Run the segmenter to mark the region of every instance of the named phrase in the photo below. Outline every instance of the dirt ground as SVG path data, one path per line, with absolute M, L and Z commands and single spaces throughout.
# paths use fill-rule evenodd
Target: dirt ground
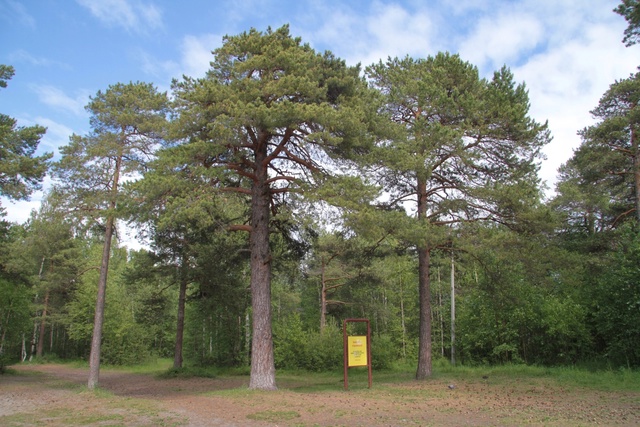
M 337 378 L 334 386 L 312 391 L 293 384 L 279 383 L 280 389 L 272 393 L 246 390 L 247 377 L 172 379 L 159 379 L 153 376 L 102 370 L 100 376 L 100 388 L 104 391 L 90 392 L 86 390 L 87 371 L 60 364 L 14 366 L 19 375 L 0 375 L 0 426 L 182 426 L 186 427 L 221 426 L 505 426 L 521 425 L 574 426 L 600 425 L 611 426 L 640 426 L 640 392 L 610 392 L 585 389 L 566 389 L 530 378 L 510 384 L 503 381 L 493 383 L 491 378 L 470 379 L 453 385 L 441 380 L 376 384 L 370 389 L 360 383 L 347 392 L 342 389 L 341 378 Z

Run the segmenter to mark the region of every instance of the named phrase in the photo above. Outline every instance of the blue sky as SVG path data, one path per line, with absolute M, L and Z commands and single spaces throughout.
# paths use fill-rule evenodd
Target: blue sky
M 541 176 L 552 189 L 558 167 L 567 160 L 580 142 L 575 132 L 593 122 L 589 113 L 597 104 L 600 97 L 615 80 L 628 77 L 640 64 L 640 47 L 625 48 L 621 41 L 627 21 L 611 11 L 620 2 L 616 0 L 460 0 L 345 1 L 196 0 L 0 0 L 0 63 L 13 65 L 17 72 L 8 87 L 0 91 L 0 111 L 17 119 L 20 125 L 40 124 L 49 128 L 39 150 L 57 153 L 58 147 L 67 143 L 72 133 L 84 134 L 89 131 L 89 118 L 83 108 L 90 96 L 118 82 L 140 81 L 151 82 L 164 91 L 169 89 L 171 79 L 185 75 L 202 77 L 212 57 L 210 52 L 221 45 L 223 35 L 237 34 L 252 28 L 263 30 L 290 24 L 291 33 L 320 51 L 329 50 L 349 63 L 367 65 L 390 56 L 426 57 L 441 51 L 456 53 L 478 67 L 484 77 L 506 64 L 514 73 L 517 81 L 526 83 L 530 93 L 532 117 L 542 122 L 548 120 L 554 139 L 545 150 L 547 160 L 542 164 Z M 37 192 L 29 201 L 15 203 L 2 199 L 9 220 L 23 222 L 38 205 L 42 194 Z

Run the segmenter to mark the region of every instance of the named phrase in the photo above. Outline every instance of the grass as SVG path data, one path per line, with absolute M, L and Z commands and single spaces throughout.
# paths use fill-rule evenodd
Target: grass
M 376 416 L 377 423 L 387 419 L 391 425 L 399 417 L 407 418 L 406 425 L 443 425 L 442 419 L 479 416 L 499 425 L 519 425 L 525 423 L 539 423 L 552 426 L 572 426 L 635 419 L 639 412 L 640 371 L 625 369 L 607 369 L 597 370 L 574 367 L 546 367 L 519 365 L 483 366 L 452 366 L 445 360 L 434 360 L 433 377 L 423 383 L 414 381 L 415 366 L 397 366 L 392 369 L 373 372 L 373 387 L 369 390 L 367 369 L 359 368 L 349 369 L 349 390 L 344 392 L 343 369 L 320 373 L 290 370 L 278 370 L 276 379 L 279 390 L 275 392 L 249 390 L 246 385 L 249 379 L 247 369 L 198 368 L 190 367 L 173 371 L 171 359 L 156 359 L 143 365 L 124 367 L 103 367 L 108 371 L 128 372 L 166 378 L 214 377 L 236 388 L 197 393 L 201 396 L 210 396 L 235 407 L 239 416 L 273 425 L 295 426 L 312 425 L 321 419 L 334 425 L 346 425 L 361 417 L 363 423 L 371 410 Z M 14 426 L 35 425 L 149 426 L 154 425 L 171 427 L 184 425 L 186 417 L 160 410 L 160 406 L 153 400 L 119 396 L 101 388 L 90 392 L 84 386 L 44 377 L 41 386 L 54 390 L 67 390 L 75 405 L 61 400 L 51 407 L 30 408 L 18 414 L 0 417 L 0 425 Z M 430 409 L 434 422 L 423 414 Z M 449 383 L 456 386 L 454 390 L 448 388 Z M 374 412 L 379 406 L 385 409 Z
M 515 377 L 524 380 L 539 379 L 543 378 L 564 387 L 578 387 L 604 391 L 640 391 L 640 371 L 627 369 L 613 370 L 609 369 L 601 370 L 592 370 L 576 367 L 545 367 L 516 364 L 509 364 L 497 366 L 475 367 L 461 366 L 457 367 L 449 366 L 445 367 L 441 366 L 434 369 L 434 378 L 467 379 L 480 379 L 484 376 L 490 378 L 492 382 L 512 382 Z
M 436 359 L 433 363 L 433 379 L 447 381 L 473 380 L 482 381 L 484 376 L 489 377 L 493 383 L 510 382 L 516 377 L 522 380 L 544 378 L 564 387 L 580 387 L 604 391 L 640 391 L 640 371 L 626 368 L 615 369 L 611 368 L 555 367 L 545 367 L 520 364 L 510 364 L 491 366 L 452 366 L 446 359 Z M 128 366 L 113 366 L 103 365 L 100 369 L 141 374 L 155 375 L 160 378 L 191 378 L 195 377 L 208 378 L 249 375 L 249 367 L 225 368 L 188 366 L 178 369 L 173 369 L 173 360 L 168 358 L 154 358 L 143 364 Z M 279 369 L 276 374 L 279 387 L 301 392 L 320 392 L 343 388 L 343 369 L 325 372 L 313 372 Z M 373 372 L 373 385 L 389 383 L 407 382 L 414 380 L 415 366 L 407 365 L 397 365 L 391 369 Z M 367 368 L 350 368 L 348 374 L 349 388 L 368 388 Z M 88 368 L 86 361 L 77 361 L 65 362 L 56 360 L 55 363 L 62 363 L 75 368 Z M 51 362 L 38 359 L 30 363 L 39 364 Z M 16 374 L 15 370 L 8 368 L 6 374 Z
M 267 410 L 265 411 L 261 411 L 248 415 L 247 418 L 252 420 L 272 422 L 274 423 L 286 421 L 296 418 L 300 417 L 299 413 L 295 411 L 283 411 Z

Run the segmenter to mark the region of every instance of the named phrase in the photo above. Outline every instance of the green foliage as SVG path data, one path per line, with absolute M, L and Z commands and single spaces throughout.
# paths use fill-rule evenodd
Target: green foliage
M 537 123 L 528 116 L 529 101 L 525 86 L 514 82 L 512 73 L 506 68 L 496 71 L 491 81 L 480 78 L 476 67 L 455 55 L 441 53 L 425 59 L 397 58 L 369 66 L 366 70 L 373 86 L 386 95 L 385 113 L 403 130 L 392 140 L 379 144 L 371 159 L 372 166 L 390 197 L 391 208 L 410 199 L 420 202 L 418 207 L 419 215 L 425 215 L 429 206 L 428 225 L 436 225 L 480 218 L 514 222 L 518 213 L 539 197 L 535 163 L 541 149 L 549 140 L 548 127 Z M 404 225 L 405 232 L 396 231 L 412 243 L 428 241 L 427 246 L 432 247 L 440 243 L 433 235 L 447 240 L 446 233 L 436 233 L 433 227 L 411 221 Z
M 0 357 L 4 363 L 14 362 L 20 360 L 21 343 L 24 336 L 29 337 L 33 327 L 31 320 L 31 303 L 32 293 L 29 288 L 19 281 L 0 275 Z
M 625 227 L 622 231 L 616 249 L 609 254 L 604 261 L 601 272 L 590 281 L 595 288 L 588 290 L 592 304 L 592 326 L 595 330 L 598 341 L 603 347 L 605 359 L 614 366 L 640 367 L 640 286 L 640 239 L 636 227 Z
M 150 322 L 154 322 L 158 319 L 144 319 L 142 307 L 146 310 L 153 308 L 145 305 L 144 296 L 135 287 L 135 283 L 125 283 L 123 274 L 127 264 L 126 251 L 117 248 L 112 255 L 111 272 L 107 289 L 107 302 L 105 306 L 105 320 L 102 333 L 103 341 L 101 352 L 101 359 L 105 364 L 122 365 L 140 363 L 151 357 L 154 340 L 158 337 L 151 333 Z M 98 269 L 91 269 L 83 274 L 70 302 L 66 306 L 66 314 L 62 319 L 66 326 L 69 337 L 87 351 L 92 336 L 96 299 L 96 289 L 99 273 Z M 92 245 L 90 254 L 92 262 L 97 264 L 101 254 L 101 244 Z
M 343 355 L 342 331 L 329 325 L 322 333 L 315 331 L 304 331 L 298 314 L 288 315 L 282 322 L 274 324 L 274 354 L 277 368 L 300 369 L 319 372 L 336 369 L 342 366 Z
M 355 317 L 371 319 L 373 367 L 378 370 L 422 360 L 429 343 L 439 371 L 453 370 L 445 359 L 451 352 L 451 292 L 447 276 L 454 256 L 456 277 L 456 359 L 465 365 L 494 364 L 496 375 L 529 371 L 521 364 L 573 365 L 587 362 L 630 369 L 640 366 L 640 271 L 640 242 L 632 213 L 640 214 L 637 190 L 639 73 L 613 83 L 593 112 L 599 123 L 580 132 L 584 142 L 560 171 L 557 196 L 543 207 L 537 171 L 540 150 L 549 139 L 548 127 L 529 118 L 528 92 L 505 67 L 483 80 L 474 65 L 445 52 L 424 59 L 396 58 L 366 68 L 371 87 L 360 77 L 360 67 L 350 67 L 330 53 L 319 54 L 283 27 L 225 37 L 205 79 L 186 78 L 173 84 L 175 121 L 167 128 L 168 98 L 146 83 L 114 84 L 90 100 L 92 133 L 72 136 L 55 167 L 59 185 L 23 228 L 0 223 L 0 359 L 16 360 L 24 336 L 30 342 L 34 324 L 42 320 L 62 358 L 88 355 L 96 298 L 103 219 L 133 219 L 150 239 L 154 253 L 112 249 L 101 358 L 109 364 L 134 364 L 157 355 L 173 355 L 179 282 L 188 285 L 184 353 L 192 368 L 167 371 L 166 376 L 198 375 L 228 366 L 246 372 L 252 339 L 273 326 L 275 367 L 318 372 L 342 368 L 342 320 Z M 23 199 L 40 183 L 49 156 L 33 157 L 44 128 L 18 128 L 14 119 L 0 115 L 0 194 Z M 637 1 L 625 1 L 615 10 L 630 22 L 624 41 L 635 44 Z M 12 77 L 14 68 L 0 65 L 0 88 Z M 74 222 L 67 212 L 84 214 Z M 326 214 L 329 203 L 339 210 Z M 46 320 L 44 295 L 49 296 Z M 372 203 L 382 190 L 386 196 Z
M 377 370 L 382 370 L 391 368 L 400 356 L 400 350 L 397 343 L 395 343 L 389 335 L 374 335 L 371 340 L 371 359 L 372 369 Z
M 640 5 L 637 0 L 623 0 L 613 11 L 624 17 L 628 24 L 628 25 L 624 32 L 623 43 L 628 47 L 637 43 L 640 38 Z
M 46 128 L 38 125 L 27 127 L 17 126 L 17 120 L 4 114 L 0 114 L 0 195 L 13 199 L 19 200 L 26 199 L 33 191 L 41 188 L 41 184 L 48 168 L 48 163 L 53 154 L 47 153 L 40 156 L 34 156 L 41 139 L 46 132 Z M 0 87 L 7 88 L 7 81 L 13 77 L 14 71 L 13 67 L 0 64 Z
M 498 363 L 521 362 L 551 365 L 576 363 L 589 355 L 592 347 L 588 329 L 586 325 L 587 311 L 582 304 L 578 293 L 570 287 L 577 282 L 573 271 L 564 264 L 564 251 L 528 237 L 519 236 L 510 232 L 493 230 L 489 239 L 482 239 L 481 251 L 474 254 L 476 265 L 472 282 L 461 291 L 458 299 L 457 324 L 458 337 L 462 360 L 467 363 Z M 540 264 L 546 256 L 547 265 Z
M 582 143 L 574 155 L 563 167 L 558 186 L 559 193 L 558 204 L 566 209 L 568 219 L 581 219 L 590 233 L 616 227 L 630 219 L 640 220 L 640 195 L 636 194 L 640 184 L 638 170 L 640 155 L 640 147 L 637 140 L 637 135 L 640 130 L 640 73 L 636 73 L 611 85 L 601 98 L 598 105 L 591 113 L 599 121 L 594 125 L 581 130 Z M 576 209 L 576 213 L 571 213 L 571 209 Z

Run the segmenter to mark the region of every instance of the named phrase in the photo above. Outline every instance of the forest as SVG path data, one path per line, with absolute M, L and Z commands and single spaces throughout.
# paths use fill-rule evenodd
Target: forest
M 597 123 L 577 131 L 583 142 L 559 171 L 553 197 L 538 178 L 542 148 L 553 138 L 546 125 L 530 118 L 527 88 L 505 67 L 482 79 L 475 65 L 445 51 L 425 58 L 394 58 L 364 67 L 348 65 L 330 52 L 318 53 L 284 27 L 224 37 L 204 78 L 180 77 L 166 94 L 147 82 L 116 83 L 89 98 L 90 133 L 72 136 L 57 157 L 35 154 L 45 127 L 20 127 L 10 116 L 0 115 L 0 195 L 19 201 L 41 187 L 44 177 L 52 179 L 42 204 L 25 224 L 0 221 L 0 367 L 31 360 L 89 360 L 89 388 L 98 385 L 100 364 L 131 365 L 157 357 L 173 358 L 176 370 L 188 366 L 240 367 L 250 370 L 250 389 L 276 389 L 275 369 L 332 370 L 343 367 L 342 326 L 345 319 L 362 318 L 371 320 L 373 369 L 384 369 L 399 364 L 414 366 L 417 380 L 429 378 L 436 358 L 464 365 L 512 363 L 634 369 L 640 367 L 640 106 L 640 72 L 613 82 L 591 112 Z M 623 42 L 634 45 L 639 37 L 640 16 L 635 1 L 625 1 L 615 10 L 630 23 Z M 119 233 L 125 227 L 135 230 L 148 247 L 133 251 L 122 245 Z M 11 83 L 14 67 L 0 64 L 0 89 Z

